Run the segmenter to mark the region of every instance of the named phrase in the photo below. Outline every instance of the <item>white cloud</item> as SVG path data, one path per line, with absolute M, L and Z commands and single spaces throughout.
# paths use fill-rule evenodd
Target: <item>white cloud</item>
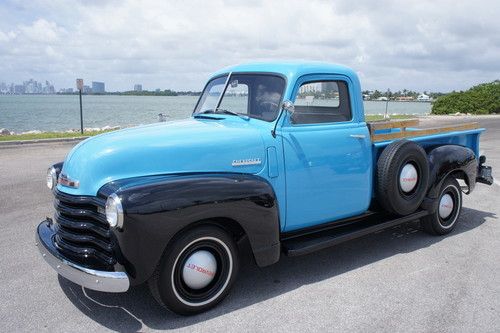
M 49 22 L 44 19 L 39 19 L 34 21 L 32 25 L 28 26 L 23 25 L 19 27 L 20 35 L 26 37 L 30 41 L 36 43 L 54 43 L 59 42 L 61 38 L 61 34 L 65 33 L 63 28 L 58 27 L 55 22 Z
M 31 6 L 20 8 L 0 5 L 0 13 L 10 11 L 19 17 L 19 23 L 9 20 L 10 25 L 0 23 L 0 79 L 6 81 L 19 81 L 37 75 L 36 79 L 50 79 L 59 87 L 72 85 L 76 76 L 90 80 L 106 81 L 108 91 L 130 89 L 134 83 L 140 82 L 147 88 L 200 89 L 209 73 L 231 64 L 255 60 L 276 59 L 308 59 L 343 63 L 360 72 L 364 88 L 438 90 L 462 89 L 476 83 L 495 79 L 500 76 L 500 22 L 496 17 L 500 7 L 497 1 L 477 1 L 465 4 L 448 1 L 418 1 L 403 3 L 392 1 L 235 1 L 130 1 L 33 2 Z

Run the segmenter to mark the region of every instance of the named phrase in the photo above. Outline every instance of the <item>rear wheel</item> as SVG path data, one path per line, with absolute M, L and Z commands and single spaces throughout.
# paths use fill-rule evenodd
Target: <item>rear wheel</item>
M 434 213 L 421 219 L 421 224 L 425 232 L 434 235 L 443 235 L 449 233 L 454 229 L 462 208 L 462 194 L 459 183 L 453 177 L 448 177 L 443 183 L 440 190 L 438 199 L 438 207 Z
M 202 226 L 189 231 L 182 235 L 170 245 L 149 284 L 152 294 L 159 303 L 176 313 L 186 315 L 199 313 L 210 309 L 222 300 L 228 293 L 236 278 L 238 267 L 238 257 L 237 248 L 231 236 L 221 229 L 214 226 Z

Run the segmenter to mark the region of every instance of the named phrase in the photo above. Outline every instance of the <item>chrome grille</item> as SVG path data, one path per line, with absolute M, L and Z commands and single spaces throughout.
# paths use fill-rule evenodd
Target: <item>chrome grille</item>
M 56 232 L 54 242 L 58 250 L 66 257 L 74 262 L 93 269 L 108 270 L 112 271 L 116 261 L 115 251 L 116 245 L 104 214 L 102 212 L 105 204 L 104 200 L 95 197 L 85 196 L 75 196 L 66 194 L 56 190 L 54 191 L 55 197 L 54 206 L 56 210 L 54 217 L 56 222 L 55 228 Z

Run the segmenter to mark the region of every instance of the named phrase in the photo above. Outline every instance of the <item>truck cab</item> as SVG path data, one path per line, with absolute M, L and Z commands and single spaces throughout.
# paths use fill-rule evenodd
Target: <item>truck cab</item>
M 282 62 L 278 63 L 254 63 L 225 68 L 211 75 L 189 119 L 124 129 L 87 139 L 73 148 L 64 161 L 53 165 L 48 169 L 47 182 L 55 197 L 55 216 L 40 223 L 37 229 L 37 244 L 45 260 L 63 276 L 87 288 L 110 292 L 124 292 L 131 286 L 147 282 L 153 295 L 160 304 L 180 314 L 199 313 L 213 307 L 226 296 L 237 275 L 239 244 L 242 239 L 248 239 L 257 266 L 266 266 L 277 262 L 282 254 L 295 255 L 304 254 L 407 221 L 421 219 L 425 230 L 436 235 L 451 232 L 460 214 L 462 191 L 470 193 L 477 182 L 492 184 L 491 168 L 484 165 L 486 158 L 479 155 L 479 137 L 483 130 L 472 124 L 430 130 L 414 128 L 415 122 L 387 122 L 368 124 L 365 120 L 360 83 L 355 72 L 347 67 L 326 63 Z
M 263 144 L 262 154 L 242 154 L 234 158 L 249 161 L 256 158 L 260 161 L 258 175 L 268 180 L 275 190 L 280 209 L 280 231 L 290 231 L 362 213 L 367 210 L 371 200 L 372 158 L 371 142 L 365 120 L 360 85 L 356 75 L 353 71 L 343 66 L 323 64 L 256 64 L 231 67 L 215 74 L 208 84 L 195 110 L 194 117 L 210 114 L 218 102 L 217 118 L 227 109 L 247 116 L 247 124 L 258 123 Z M 294 102 L 294 115 L 288 113 L 277 119 L 282 101 Z M 206 98 L 213 91 L 224 89 L 226 80 L 230 81 L 221 100 Z M 252 170 L 252 163 L 247 163 L 232 170 L 246 173 Z M 353 198 L 346 203 L 344 197 Z M 240 123 L 246 122 L 236 119 Z

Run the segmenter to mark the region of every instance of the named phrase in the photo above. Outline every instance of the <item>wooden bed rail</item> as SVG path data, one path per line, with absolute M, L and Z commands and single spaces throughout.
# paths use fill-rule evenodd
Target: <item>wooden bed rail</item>
M 419 119 L 408 119 L 410 120 L 386 121 L 374 122 L 368 123 L 368 125 L 372 142 L 378 142 L 396 139 L 418 137 L 428 135 L 457 131 L 470 130 L 479 128 L 479 124 L 476 122 L 465 123 L 431 128 L 424 128 L 416 130 L 407 130 L 408 127 L 414 127 L 419 125 Z M 399 128 L 400 132 L 382 133 L 376 133 L 376 131 L 386 129 L 393 129 L 395 128 Z

